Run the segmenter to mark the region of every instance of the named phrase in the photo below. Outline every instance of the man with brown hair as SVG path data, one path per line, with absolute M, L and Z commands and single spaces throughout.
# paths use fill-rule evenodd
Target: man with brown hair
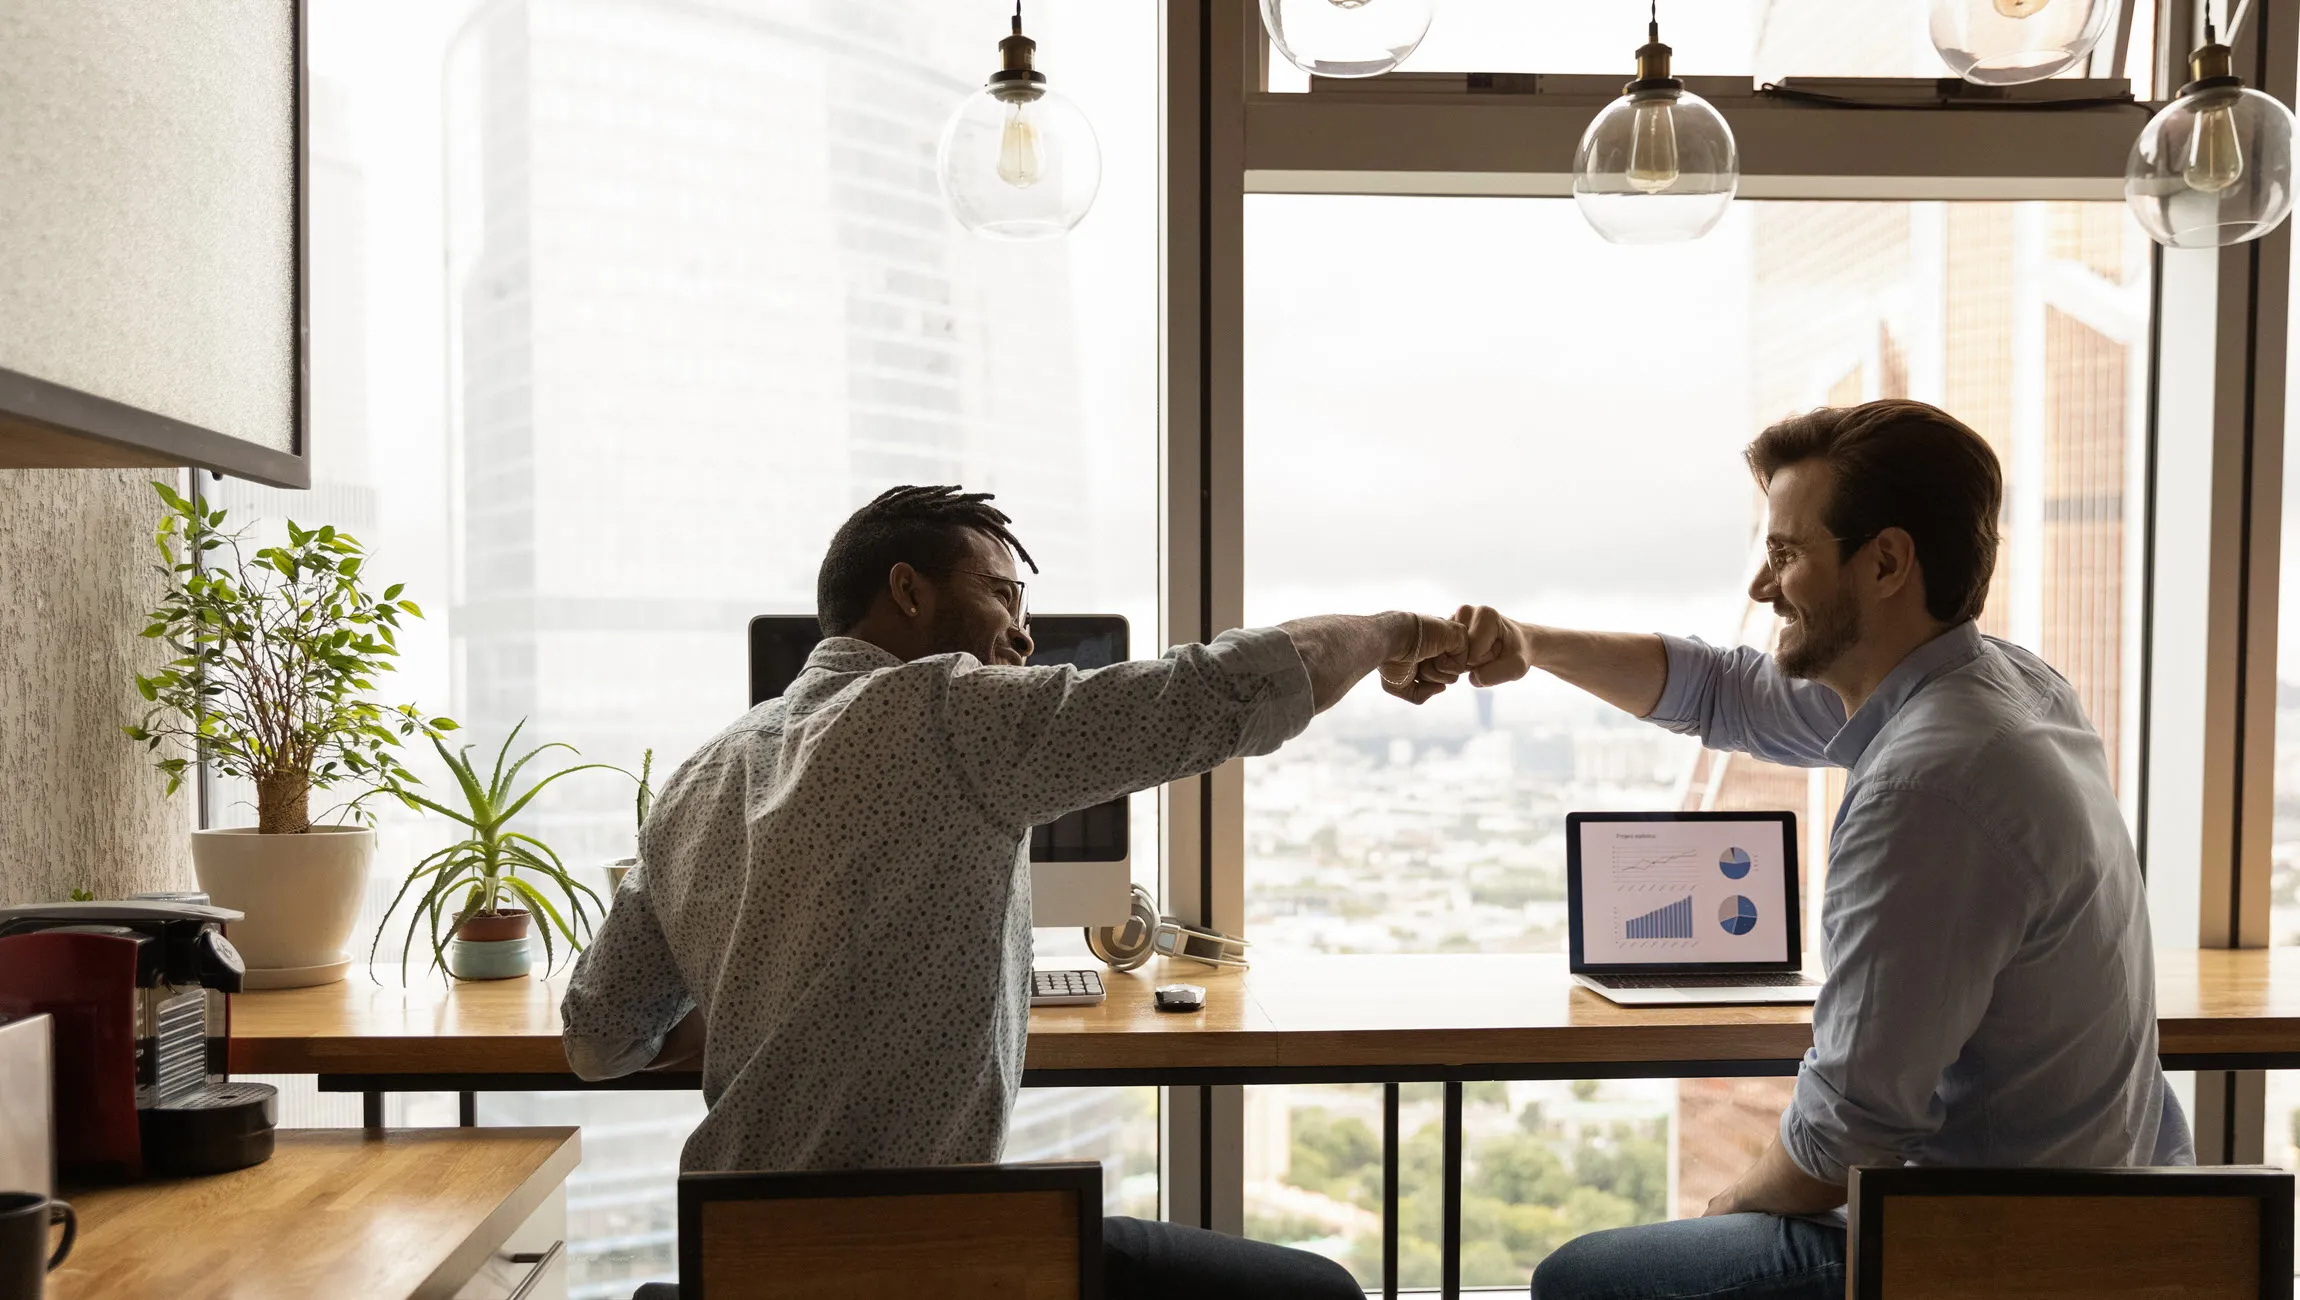
M 1898 399 L 1810 412 L 1765 429 L 1745 454 L 1769 507 L 1764 562 L 1749 590 L 1782 620 L 1774 653 L 1652 635 L 1569 631 L 1515 622 L 1485 607 L 1464 608 L 1467 673 L 1478 686 L 1511 681 L 1538 667 L 1656 725 L 1777 764 L 1848 768 L 1822 909 L 1827 976 L 1814 1013 L 1814 1038 L 1775 1141 L 1698 1219 L 1589 1234 L 1555 1251 L 1533 1275 L 1535 1299 L 1842 1296 L 1847 1169 L 1858 1165 L 2117 1166 L 2192 1162 L 2188 1128 L 2158 1064 L 2150 933 L 2141 874 L 2100 742 L 2069 685 L 2031 651 L 1980 634 L 1977 625 L 1995 563 L 2002 479 L 1995 453 L 1969 428 L 1935 407 Z

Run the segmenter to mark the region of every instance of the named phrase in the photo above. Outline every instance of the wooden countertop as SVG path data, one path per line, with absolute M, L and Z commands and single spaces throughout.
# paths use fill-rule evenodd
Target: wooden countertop
M 48 1279 L 50 1300 L 271 1300 L 452 1297 L 579 1163 L 579 1131 L 572 1128 L 487 1128 L 430 1130 L 282 1130 L 274 1156 L 263 1165 L 210 1177 L 162 1180 L 65 1194 L 79 1217 L 79 1239 L 67 1262 Z
M 1570 983 L 1562 955 L 1266 956 L 1242 974 L 1158 958 L 1137 972 L 1102 972 L 1110 996 L 1103 1005 L 1034 1009 L 1026 1064 L 1031 1070 L 1109 1070 L 1431 1068 L 1485 1063 L 1556 1064 L 1777 1061 L 1801 1056 L 1811 1043 L 1809 1008 L 1622 1008 Z M 332 986 L 234 996 L 231 1069 L 244 1073 L 411 1074 L 565 1074 L 556 1009 L 565 975 L 449 986 L 437 975 L 403 989 L 389 969 L 379 986 L 363 970 Z M 2168 951 L 2158 953 L 2160 1049 L 2168 1055 L 2300 1053 L 2300 949 Z M 1180 980 L 1207 986 L 1207 1009 L 1195 1014 L 1160 1014 L 1150 1006 L 1153 986 Z

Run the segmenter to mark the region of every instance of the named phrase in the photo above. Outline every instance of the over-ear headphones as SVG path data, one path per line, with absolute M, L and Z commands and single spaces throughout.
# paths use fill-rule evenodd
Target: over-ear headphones
M 1139 883 L 1131 885 L 1131 905 L 1129 918 L 1119 925 L 1084 929 L 1088 950 L 1115 970 L 1132 970 L 1146 963 L 1154 951 L 1154 940 L 1160 921 L 1153 898 Z

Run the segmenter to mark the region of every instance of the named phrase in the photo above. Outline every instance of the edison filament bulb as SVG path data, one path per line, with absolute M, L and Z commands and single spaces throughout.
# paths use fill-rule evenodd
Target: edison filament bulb
M 1638 77 L 1588 125 L 1575 154 L 1573 193 L 1585 220 L 1609 242 L 1636 244 L 1670 242 L 1700 237 L 1716 225 L 1733 198 L 1738 186 L 1737 150 L 1730 128 L 1716 109 L 1669 74 L 1670 48 L 1660 42 L 1657 20 L 1649 25 L 1648 43 L 1637 51 Z
M 979 91 L 969 95 L 945 125 L 937 155 L 938 182 L 951 212 L 966 228 L 990 238 L 1034 241 L 1059 236 L 1077 224 L 1091 207 L 1100 183 L 1099 145 L 1090 123 L 1071 101 L 1048 85 L 1046 77 L 1034 67 L 1036 43 L 1023 34 L 1018 4 L 1010 34 L 1000 42 L 1002 66 Z

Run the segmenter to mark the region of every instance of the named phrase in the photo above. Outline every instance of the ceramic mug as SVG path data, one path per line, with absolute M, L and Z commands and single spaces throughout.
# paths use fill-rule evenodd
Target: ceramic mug
M 45 1275 L 66 1261 L 76 1237 L 76 1218 L 69 1204 L 27 1191 L 0 1192 L 0 1296 L 38 1298 L 43 1292 Z M 50 1254 L 48 1233 L 55 1222 L 64 1226 L 63 1239 Z

